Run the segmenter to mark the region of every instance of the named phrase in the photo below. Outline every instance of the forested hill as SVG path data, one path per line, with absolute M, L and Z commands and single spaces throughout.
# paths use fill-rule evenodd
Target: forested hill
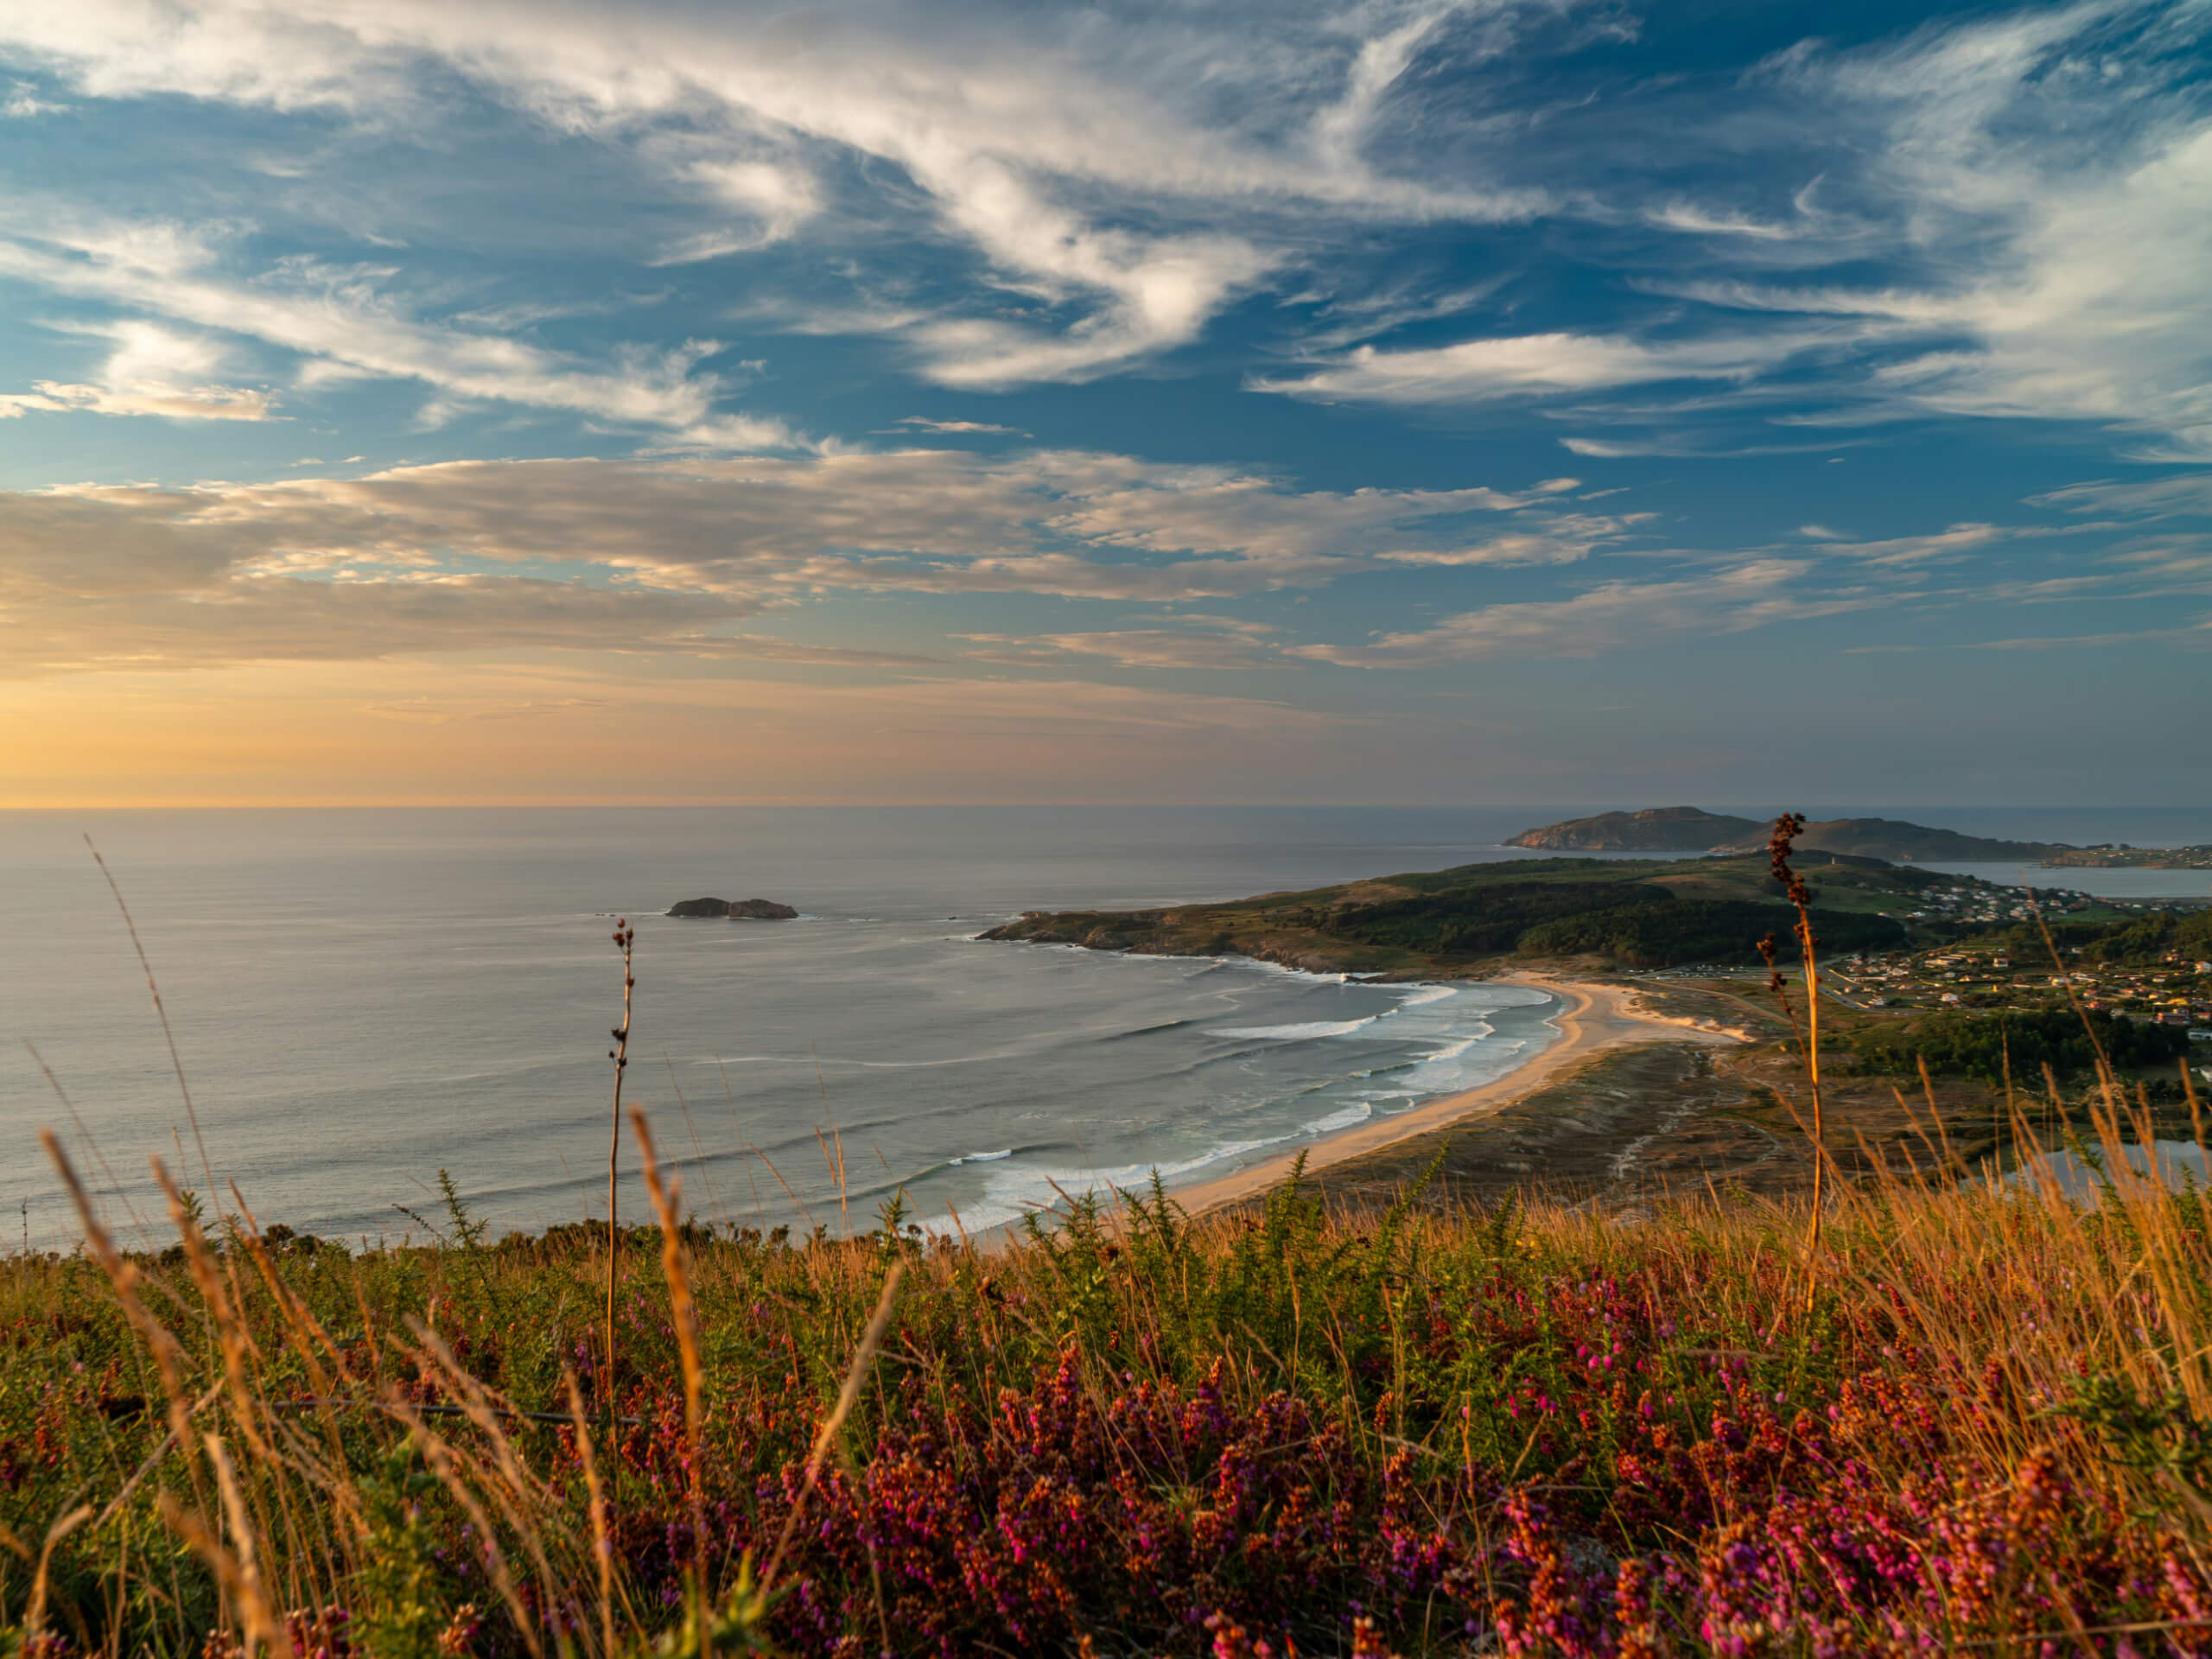
M 1757 960 L 1757 941 L 1771 932 L 1786 941 L 1793 916 L 1761 856 L 1656 861 L 1573 858 L 1490 862 L 1219 903 L 1149 911 L 1033 912 L 981 937 L 1161 955 L 1242 955 L 1313 971 L 1372 973 L 1403 977 L 1482 975 L 1516 960 L 1599 957 L 1627 968 Z M 1905 942 L 1905 925 L 1883 912 L 1916 908 L 1917 893 L 1947 879 L 1866 859 L 1815 854 L 1798 861 L 1814 887 L 1815 932 L 1827 951 L 1887 949 Z

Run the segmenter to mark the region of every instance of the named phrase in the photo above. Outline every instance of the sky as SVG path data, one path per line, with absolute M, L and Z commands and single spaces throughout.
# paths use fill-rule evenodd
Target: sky
M 1998 7 L 1767 0 L 809 4 L 531 0 L 75 0 L 0 8 L 0 802 L 16 806 L 558 802 L 1928 802 L 2204 805 L 2212 796 L 2212 3 Z

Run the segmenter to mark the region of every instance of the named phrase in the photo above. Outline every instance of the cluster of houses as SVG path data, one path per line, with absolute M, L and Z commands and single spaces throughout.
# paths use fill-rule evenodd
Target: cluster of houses
M 2212 1044 L 2212 962 L 2172 957 L 2151 964 L 2117 965 L 2085 963 L 2069 956 L 2063 966 L 2017 961 L 1990 950 L 1952 949 L 1851 957 L 1829 964 L 1826 975 L 1830 988 L 1846 1001 L 1863 1007 L 2034 1007 L 2073 997 L 2088 1008 L 2187 1027 L 2192 1035 Z
M 1962 877 L 1955 886 L 1925 890 L 1919 896 L 1923 907 L 1905 912 L 1906 919 L 2001 924 L 2031 918 L 2038 910 L 2046 918 L 2070 915 L 2103 903 L 2091 895 L 2064 888 L 2020 889 Z

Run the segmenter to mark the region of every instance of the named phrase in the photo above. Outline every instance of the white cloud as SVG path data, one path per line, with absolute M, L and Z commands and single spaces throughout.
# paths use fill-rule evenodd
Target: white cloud
M 1032 435 L 1023 429 L 1001 424 L 969 421 L 950 421 L 932 419 L 917 416 L 900 417 L 898 425 L 918 431 L 943 434 L 999 435 L 1027 437 Z
M 1715 212 L 1690 202 L 1673 200 L 1649 213 L 1652 222 L 1669 229 L 1691 234 L 1740 237 L 1758 240 L 1786 240 L 1802 233 L 1800 227 L 1757 220 L 1745 216 Z
M 2030 652 L 2094 648 L 2114 645 L 2139 646 L 2152 643 L 2212 648 L 2212 614 L 2178 626 L 2167 628 L 2056 637 L 2049 636 L 2024 637 L 1968 643 L 1963 649 Z
M 1351 667 L 1412 669 L 1498 658 L 1591 655 L 1689 637 L 1735 633 L 1779 622 L 1836 613 L 1885 602 L 1888 596 L 1858 591 L 1806 597 L 1790 590 L 1808 572 L 1803 564 L 1759 559 L 1709 575 L 1662 582 L 1613 582 L 1567 599 L 1492 605 L 1449 619 L 1430 629 L 1383 634 L 1364 645 L 1312 645 L 1291 648 L 1290 654 Z
M 805 165 L 787 156 L 772 159 L 713 157 L 675 162 L 671 169 L 699 188 L 709 202 L 735 215 L 734 222 L 723 222 L 681 239 L 662 251 L 651 263 L 664 265 L 688 264 L 755 251 L 790 238 L 823 207 L 819 181 Z M 686 149 L 696 144 L 696 137 L 684 145 L 659 144 L 656 149 Z
M 1229 619 L 1189 616 L 1176 617 L 1173 626 L 1024 635 L 969 634 L 961 637 L 984 647 L 967 654 L 979 660 L 1024 664 L 1052 663 L 1071 658 L 1103 659 L 1116 666 L 1171 670 L 1240 671 L 1293 666 L 1264 637 L 1274 631 L 1270 626 Z
M 1878 565 L 1908 565 L 1935 562 L 1954 562 L 2003 542 L 2051 533 L 2036 529 L 2007 529 L 1985 523 L 1961 523 L 1934 534 L 1860 541 L 1813 525 L 1804 526 L 1799 533 L 1819 542 L 1818 552 Z
M 0 394 L 0 417 L 16 416 L 27 412 L 86 412 L 111 416 L 154 416 L 176 419 L 254 421 L 273 419 L 275 406 L 266 392 L 251 389 L 213 385 L 172 389 L 135 389 L 120 391 L 105 386 L 41 380 L 34 382 L 31 392 Z
M 2031 505 L 2075 512 L 2115 512 L 2153 518 L 2212 514 L 2212 473 L 2191 473 L 2140 481 L 2122 482 L 2107 480 L 2078 484 L 2030 498 Z
M 1412 404 L 1464 404 L 1561 392 L 1580 392 L 1673 380 L 1745 381 L 1828 339 L 1806 333 L 1739 335 L 1650 345 L 1624 337 L 1552 333 L 1465 341 L 1448 346 L 1389 351 L 1365 346 L 1294 379 L 1254 377 L 1251 388 L 1319 400 Z M 1609 454 L 1601 448 L 1582 448 L 1573 441 L 1579 453 Z
M 109 323 L 56 325 L 68 332 L 103 336 L 116 342 L 96 385 L 36 380 L 30 393 L 0 394 L 0 416 L 18 416 L 26 412 L 87 412 L 114 416 L 155 416 L 188 420 L 263 421 L 275 417 L 275 404 L 266 391 L 220 384 L 208 378 L 224 367 L 227 354 L 222 346 L 202 337 L 186 336 L 142 321 Z
M 1215 236 L 1146 237 L 1086 228 L 1072 215 L 1057 213 L 1008 177 L 999 189 L 979 189 L 958 213 L 963 226 L 1004 262 L 1031 275 L 1046 298 L 1058 300 L 1079 289 L 1102 290 L 1110 298 L 1074 327 L 1058 334 L 984 319 L 944 320 L 920 324 L 909 332 L 925 352 L 925 372 L 939 385 L 994 391 L 1034 381 L 1077 382 L 1096 378 L 1135 359 L 1190 341 L 1232 295 L 1257 283 L 1275 264 L 1275 257 L 1239 238 Z
M 715 411 L 722 383 L 695 368 L 712 343 L 695 341 L 674 351 L 631 353 L 613 369 L 590 366 L 518 340 L 411 319 L 378 284 L 389 270 L 333 267 L 303 258 L 288 259 L 250 283 L 224 273 L 221 240 L 213 233 L 172 223 L 109 221 L 55 209 L 35 215 L 20 202 L 0 217 L 0 273 L 73 298 L 98 300 L 185 324 L 254 340 L 301 356 L 303 385 L 363 376 L 417 381 L 440 393 L 433 409 L 479 400 L 563 410 L 605 420 L 663 429 L 685 442 L 724 448 L 784 448 L 798 442 L 779 422 Z M 185 341 L 175 330 L 130 323 L 99 327 L 118 337 Z M 210 408 L 267 411 L 257 393 L 205 401 Z M 134 410 L 117 406 L 109 412 L 183 413 L 182 409 Z
M 34 118 L 42 115 L 66 111 L 69 106 L 40 98 L 35 87 L 27 82 L 16 81 L 4 99 L 0 101 L 0 118 L 20 119 Z
M 1815 444 L 1729 443 L 1719 430 L 1685 432 L 1640 439 L 1599 439 L 1579 435 L 1560 438 L 1559 443 L 1573 454 L 1593 459 L 1656 458 L 1741 458 L 1824 451 L 1839 446 L 1832 442 Z

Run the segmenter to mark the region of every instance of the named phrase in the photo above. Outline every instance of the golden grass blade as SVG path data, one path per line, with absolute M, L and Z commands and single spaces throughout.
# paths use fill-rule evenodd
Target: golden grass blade
M 128 1321 L 151 1353 L 163 1389 L 170 1433 L 178 1447 L 187 1449 L 196 1502 L 205 1503 L 198 1464 L 189 1459 L 188 1450 L 193 1445 L 189 1426 L 192 1411 L 183 1378 L 184 1354 L 175 1335 L 150 1313 L 137 1293 L 139 1269 L 122 1256 L 99 1220 L 86 1190 L 52 1130 L 41 1128 L 40 1139 L 69 1192 L 89 1249 L 110 1281 Z
M 859 1343 L 832 1410 L 817 1433 L 810 1452 L 802 1488 L 760 1580 L 763 1592 L 772 1587 L 806 1502 L 816 1487 L 825 1455 L 856 1401 L 894 1312 L 906 1264 L 903 1260 L 892 1263 L 875 1308 Z
M 92 1505 L 80 1504 L 57 1518 L 48 1529 L 37 1557 L 33 1584 L 24 1620 L 25 1633 L 35 1636 L 44 1629 L 46 1605 L 48 1594 L 52 1559 L 57 1547 L 93 1514 Z M 10 1532 L 6 1541 L 28 1560 L 28 1548 Z
M 616 1650 L 613 1606 L 613 1551 L 605 1495 L 586 1418 L 582 1394 L 572 1370 L 563 1366 L 563 1382 L 588 1490 L 594 1556 L 597 1569 L 602 1656 L 611 1659 Z
M 694 1537 L 693 1578 L 703 1640 L 713 1622 L 707 1615 L 707 1538 L 703 1482 L 703 1369 L 697 1311 L 691 1287 L 690 1252 L 684 1246 L 677 1215 L 680 1191 L 664 1182 L 654 1143 L 643 1110 L 632 1108 L 632 1127 L 639 1143 L 644 1176 L 663 1236 L 663 1269 L 670 1288 L 672 1313 L 684 1384 L 688 1485 Z
M 461 1473 L 461 1461 L 451 1445 L 429 1427 L 396 1389 L 387 1389 L 385 1408 L 410 1429 L 432 1470 L 467 1514 L 476 1530 L 478 1543 L 488 1571 L 520 1637 L 535 1659 L 543 1659 L 543 1648 L 501 1548 L 493 1521 Z

